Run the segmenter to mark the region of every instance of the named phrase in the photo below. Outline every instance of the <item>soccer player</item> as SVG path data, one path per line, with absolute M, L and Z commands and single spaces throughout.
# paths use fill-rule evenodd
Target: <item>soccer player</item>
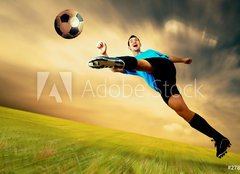
M 124 56 L 112 58 L 107 56 L 107 47 L 106 43 L 100 42 L 97 46 L 102 56 L 100 56 L 94 59 L 89 61 L 89 66 L 93 68 L 111 68 L 115 72 L 121 72 L 127 74 L 136 75 L 141 77 L 145 79 L 149 86 L 160 93 L 165 103 L 171 108 L 194 128 L 207 136 L 211 138 L 215 141 L 216 152 L 216 156 L 219 158 L 223 157 L 227 152 L 227 148 L 231 145 L 230 141 L 224 136 L 208 124 L 208 122 L 202 117 L 193 111 L 188 108 L 181 95 L 176 85 L 176 71 L 174 63 L 181 63 L 190 64 L 193 60 L 190 58 L 179 58 L 172 56 L 168 56 L 151 49 L 142 52 L 140 48 L 141 48 L 141 43 L 138 37 L 132 34 L 128 40 L 128 46 L 134 57 L 128 56 Z

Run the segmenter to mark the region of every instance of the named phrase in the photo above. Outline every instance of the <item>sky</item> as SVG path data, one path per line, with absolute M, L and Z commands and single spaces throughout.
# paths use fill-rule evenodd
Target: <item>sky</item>
M 127 39 L 133 34 L 137 35 L 142 43 L 142 50 L 153 49 L 165 54 L 180 57 L 190 57 L 194 60 L 191 65 L 181 64 L 175 64 L 177 71 L 177 84 L 189 108 L 201 115 L 214 127 L 230 139 L 233 145 L 231 151 L 240 153 L 240 115 L 237 111 L 240 107 L 240 25 L 240 2 L 231 0 L 215 0 L 211 1 L 193 0 L 172 1 L 166 0 L 127 0 L 116 1 L 112 0 L 58 0 L 44 1 L 12 0 L 0 0 L 0 19 L 1 23 L 0 38 L 0 105 L 78 121 L 90 124 L 162 138 L 208 147 L 214 147 L 209 138 L 192 129 L 189 125 L 164 103 L 159 94 L 154 91 L 139 77 L 112 72 L 108 69 L 100 70 L 91 69 L 87 66 L 88 61 L 98 55 L 96 44 L 99 40 L 107 43 L 109 56 L 132 55 L 127 46 Z M 57 14 L 66 9 L 74 9 L 80 13 L 84 20 L 83 32 L 76 38 L 68 40 L 61 38 L 54 30 L 54 20 Z M 44 73 L 49 73 L 40 93 L 38 83 Z M 65 74 L 68 82 L 68 87 L 65 86 L 61 74 Z M 61 100 L 57 100 L 53 95 L 54 91 L 58 93 Z

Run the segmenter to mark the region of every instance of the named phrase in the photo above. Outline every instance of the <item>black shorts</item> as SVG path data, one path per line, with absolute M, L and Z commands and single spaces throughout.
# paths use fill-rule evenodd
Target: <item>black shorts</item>
M 164 58 L 146 58 L 145 60 L 149 62 L 154 68 L 154 70 L 152 74 L 154 76 L 158 91 L 161 95 L 166 104 L 168 104 L 168 101 L 171 96 L 175 94 L 180 94 L 180 93 L 176 85 L 176 69 L 172 61 L 168 60 Z

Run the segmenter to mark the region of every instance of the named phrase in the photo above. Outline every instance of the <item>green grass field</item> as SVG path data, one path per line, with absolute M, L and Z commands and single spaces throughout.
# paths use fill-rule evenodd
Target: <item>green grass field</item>
M 30 173 L 39 174 L 43 174 L 54 173 L 52 174 L 74 173 L 78 174 L 83 173 L 88 174 L 99 173 L 106 174 L 110 173 L 153 174 L 179 174 L 196 174 L 201 173 L 206 174 L 217 173 L 215 174 L 225 173 L 240 173 L 240 171 L 234 171 L 228 170 L 228 165 L 240 165 L 240 154 L 229 153 L 222 159 L 215 158 L 215 150 L 185 144 L 162 139 L 155 138 L 119 131 L 92 126 L 72 121 L 50 117 L 32 113 L 0 107 L 0 173 L 21 173 L 26 174 Z

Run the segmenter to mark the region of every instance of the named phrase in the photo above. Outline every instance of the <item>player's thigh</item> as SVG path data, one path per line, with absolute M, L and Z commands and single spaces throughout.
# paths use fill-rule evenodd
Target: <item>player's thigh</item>
M 152 73 L 153 72 L 153 68 L 151 64 L 147 61 L 143 59 L 144 60 L 138 60 L 138 65 L 136 70 L 145 71 L 149 73 Z

